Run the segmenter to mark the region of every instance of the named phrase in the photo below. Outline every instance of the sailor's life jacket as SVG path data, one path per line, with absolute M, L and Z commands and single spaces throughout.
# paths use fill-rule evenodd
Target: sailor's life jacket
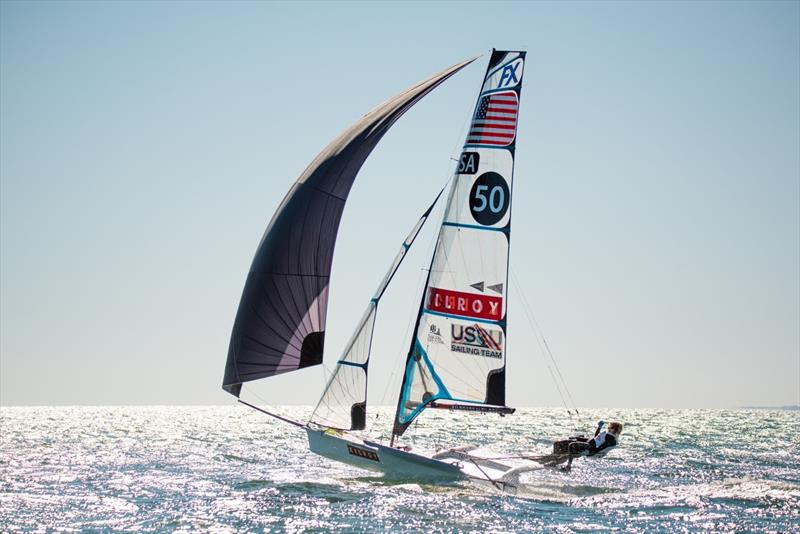
M 611 448 L 617 445 L 617 439 L 615 435 L 606 431 L 598 432 L 593 439 L 589 440 L 589 444 L 591 448 L 590 455 L 596 454 L 602 451 L 606 451 Z

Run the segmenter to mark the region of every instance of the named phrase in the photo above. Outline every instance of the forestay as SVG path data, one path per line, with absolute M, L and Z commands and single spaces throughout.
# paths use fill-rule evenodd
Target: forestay
M 421 230 L 442 193 L 441 190 L 430 206 L 420 218 L 403 242 L 395 258 L 371 299 L 352 337 L 349 341 L 312 415 L 311 421 L 325 427 L 343 430 L 364 430 L 366 422 L 366 402 L 369 359 L 378 304 L 391 281 Z
M 401 435 L 410 423 L 427 407 L 439 405 L 472 410 L 505 411 L 505 391 L 506 298 L 511 220 L 511 196 L 517 121 L 525 53 L 494 51 L 479 95 L 466 141 L 448 198 L 445 212 L 406 363 L 394 426 L 394 435 Z
M 242 383 L 322 363 L 331 261 L 340 219 L 351 187 L 360 168 L 377 143 L 397 119 L 434 88 L 474 60 L 470 58 L 419 83 L 376 108 L 341 134 L 322 151 L 303 173 L 289 191 L 267 227 L 255 254 L 245 285 L 231 336 L 223 384 L 225 390 L 239 397 Z

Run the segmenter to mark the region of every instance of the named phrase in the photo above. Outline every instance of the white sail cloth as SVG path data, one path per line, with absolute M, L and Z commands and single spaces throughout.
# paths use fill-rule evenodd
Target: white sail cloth
M 505 396 L 506 297 L 511 220 L 512 185 L 518 109 L 525 53 L 495 51 L 490 61 L 451 188 L 428 279 L 422 298 L 417 325 L 407 359 L 394 428 L 394 435 L 402 434 L 410 423 L 427 407 L 439 402 L 479 411 L 481 406 L 504 407 Z
M 322 426 L 344 430 L 360 430 L 365 428 L 367 384 L 369 359 L 378 303 L 425 223 L 441 195 L 441 190 L 431 205 L 416 223 L 403 242 L 389 269 L 376 290 L 352 337 L 345 347 L 342 356 L 339 360 L 323 394 L 311 417 L 311 421 Z

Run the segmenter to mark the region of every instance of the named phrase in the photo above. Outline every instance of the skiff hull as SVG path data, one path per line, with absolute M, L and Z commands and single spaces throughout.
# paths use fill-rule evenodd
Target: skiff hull
M 322 456 L 357 467 L 383 473 L 385 478 L 396 480 L 429 481 L 455 481 L 469 477 L 455 465 L 369 441 L 364 441 L 354 437 L 306 427 L 311 451 Z
M 470 480 L 485 483 L 502 491 L 514 490 L 519 485 L 519 476 L 523 473 L 541 468 L 539 464 L 511 465 L 504 462 L 473 455 L 474 445 L 451 449 L 430 456 L 394 448 L 372 441 L 359 439 L 350 435 L 306 427 L 311 451 L 322 456 L 360 468 L 383 473 L 385 479 L 396 481 L 406 481 L 436 483 Z

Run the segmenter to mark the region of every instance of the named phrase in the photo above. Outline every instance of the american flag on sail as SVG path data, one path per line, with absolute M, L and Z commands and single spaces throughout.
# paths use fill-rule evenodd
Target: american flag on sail
M 476 112 L 471 125 L 466 144 L 477 144 L 497 146 L 506 146 L 511 144 L 514 140 L 517 122 L 518 100 L 515 91 L 506 91 L 483 96 L 479 100 Z

